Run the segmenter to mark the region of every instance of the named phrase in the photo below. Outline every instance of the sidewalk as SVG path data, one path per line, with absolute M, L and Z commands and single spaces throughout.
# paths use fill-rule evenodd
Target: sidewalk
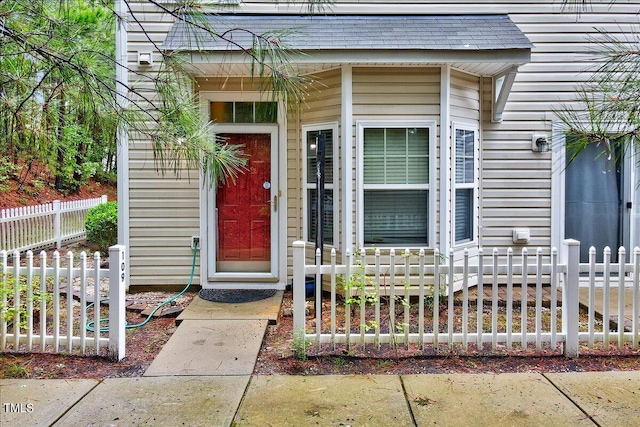
M 345 376 L 189 376 L 123 378 L 98 380 L 1 380 L 0 385 L 3 405 L 0 423 L 4 426 L 236 426 L 494 426 L 640 426 L 640 371 L 591 373 L 470 375 L 472 374 Z
M 183 321 L 143 377 L 96 380 L 0 380 L 0 425 L 7 426 L 318 426 L 587 426 L 640 426 L 640 371 L 542 374 L 444 374 L 432 375 L 260 376 L 252 375 L 264 328 L 277 312 L 282 298 L 281 293 L 275 297 L 252 305 L 220 305 L 196 299 L 178 319 Z M 248 327 L 256 333 L 246 335 L 238 332 Z

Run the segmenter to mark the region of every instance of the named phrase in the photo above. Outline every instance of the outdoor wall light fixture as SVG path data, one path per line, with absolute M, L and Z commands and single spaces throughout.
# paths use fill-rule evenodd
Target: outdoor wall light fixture
M 153 64 L 153 57 L 151 52 L 138 52 L 138 65 L 145 66 L 152 66 Z
M 532 137 L 532 151 L 542 153 L 548 152 L 550 148 L 550 143 L 548 134 L 535 133 Z

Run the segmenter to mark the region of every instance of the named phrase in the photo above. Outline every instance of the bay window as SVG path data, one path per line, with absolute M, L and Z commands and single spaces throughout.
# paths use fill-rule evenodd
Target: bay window
M 335 240 L 334 231 L 338 231 L 334 228 L 336 209 L 334 194 L 335 189 L 334 178 L 338 174 L 333 170 L 336 166 L 334 159 L 334 149 L 335 144 L 334 137 L 337 133 L 337 125 L 303 126 L 303 139 L 305 143 L 305 154 L 306 158 L 304 175 L 305 195 L 305 240 L 315 242 L 317 231 L 318 190 L 316 179 L 316 164 L 317 154 L 316 150 L 317 138 L 321 135 L 325 135 L 325 171 L 324 204 L 323 243 L 329 245 L 333 245 Z
M 476 183 L 475 174 L 476 168 L 475 164 L 476 138 L 476 131 L 462 128 L 455 128 L 455 156 L 454 175 L 455 179 L 454 188 L 454 213 L 453 217 L 454 223 L 454 240 L 455 244 L 464 243 L 474 240 L 475 194 L 475 189 Z
M 361 210 L 361 239 L 364 245 L 382 246 L 389 245 L 425 246 L 429 244 L 430 196 L 430 151 L 431 127 L 423 125 L 418 126 L 390 125 L 361 125 L 359 135 L 361 143 L 361 169 L 362 189 L 360 202 Z

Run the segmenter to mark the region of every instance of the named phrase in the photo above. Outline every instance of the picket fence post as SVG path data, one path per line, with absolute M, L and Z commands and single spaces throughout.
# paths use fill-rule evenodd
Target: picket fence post
M 293 244 L 293 305 L 293 334 L 305 334 L 305 246 L 305 241 L 294 241 Z
M 562 292 L 562 328 L 565 339 L 564 346 L 564 355 L 567 357 L 577 357 L 579 345 L 579 274 L 580 252 L 580 242 L 573 239 L 567 239 L 562 241 L 562 259 L 566 266 L 566 270 Z
M 126 269 L 125 246 L 121 245 L 114 245 L 109 248 L 109 358 L 118 361 L 122 360 L 125 356 L 125 338 L 126 324 L 125 313 L 126 309 L 125 304 L 125 285 Z
M 53 202 L 54 223 L 53 222 L 54 228 L 54 237 L 56 246 L 54 247 L 57 249 L 61 248 L 61 241 L 62 237 L 61 226 L 61 204 L 60 200 L 54 200 Z

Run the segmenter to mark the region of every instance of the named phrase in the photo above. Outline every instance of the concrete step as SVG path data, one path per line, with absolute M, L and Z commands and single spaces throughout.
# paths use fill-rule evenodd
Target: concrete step
M 270 324 L 276 324 L 284 293 L 283 291 L 278 291 L 274 296 L 262 300 L 243 303 L 221 303 L 208 301 L 196 296 L 186 309 L 177 317 L 178 324 L 184 320 L 226 320 L 241 319 L 246 320 L 267 319 Z

